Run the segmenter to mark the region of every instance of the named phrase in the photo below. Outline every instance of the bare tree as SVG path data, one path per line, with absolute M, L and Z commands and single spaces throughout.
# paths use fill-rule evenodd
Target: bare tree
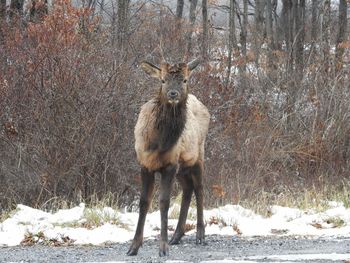
M 207 0 L 202 0 L 202 25 L 203 29 L 202 42 L 202 57 L 206 62 L 208 59 L 208 33 L 209 35 L 208 28 L 208 15 L 207 4 Z
M 312 44 L 314 44 L 315 43 L 317 39 L 318 27 L 318 22 L 317 15 L 318 17 L 319 0 L 312 0 L 312 5 L 311 9 L 312 13 L 311 20 L 311 36 Z
M 6 7 L 6 0 L 0 0 L 0 19 L 1 19 L 5 17 Z
M 272 1 L 270 0 L 266 0 L 266 32 L 268 48 L 268 69 L 271 70 L 273 63 L 273 55 L 274 45 L 273 26 Z
M 342 66 L 342 58 L 344 51 L 344 47 L 342 47 L 342 42 L 346 39 L 347 21 L 347 1 L 345 0 L 340 0 L 339 3 L 339 9 L 338 28 L 338 33 L 336 43 L 336 63 L 337 63 L 336 67 L 340 69 Z
M 330 41 L 331 17 L 330 19 L 331 13 L 331 1 L 329 0 L 324 0 L 322 10 L 322 31 L 321 29 L 322 35 L 322 48 L 323 62 L 325 67 L 325 71 L 328 72 L 330 68 Z
M 12 17 L 16 14 L 21 15 L 23 10 L 23 8 L 24 0 L 12 0 L 10 1 L 9 16 Z
M 247 36 L 248 18 L 248 0 L 244 0 L 243 3 L 243 18 L 242 27 L 240 35 L 240 41 L 242 52 L 242 57 L 244 58 L 244 62 L 241 67 L 241 75 L 246 73 L 246 67 L 247 49 Z
M 47 0 L 45 0 L 42 2 L 41 2 L 37 0 L 32 0 L 32 3 L 30 8 L 31 9 L 26 12 L 29 12 L 29 20 L 33 22 L 37 22 L 42 20 L 44 16 L 48 14 L 48 4 Z M 81 21 L 80 28 L 84 30 L 84 22 L 85 22 L 82 18 Z
M 279 1 L 277 0 L 272 0 L 272 13 L 273 17 L 272 21 L 273 33 L 273 37 L 275 48 L 275 49 L 279 49 L 280 48 L 278 40 L 278 32 L 279 34 L 278 27 L 278 23 L 277 23 L 279 15 L 278 16 L 277 9 Z
M 295 10 L 294 15 L 294 34 L 293 34 L 295 39 L 294 60 L 296 64 L 296 70 L 298 75 L 297 80 L 301 80 L 302 78 L 302 74 L 304 63 L 304 48 L 305 26 L 305 0 L 300 0 L 298 1 L 294 1 L 294 7 L 293 9 Z
M 260 49 L 263 38 L 263 34 L 264 14 L 263 16 L 265 4 L 266 2 L 263 0 L 255 0 L 255 36 L 254 40 L 255 62 L 257 66 L 259 62 L 260 53 Z
M 287 66 L 288 70 L 286 71 L 290 71 L 291 67 L 292 67 L 291 56 L 293 38 L 292 35 L 293 29 L 291 21 L 292 21 L 292 1 L 290 0 L 283 0 L 283 3 L 281 15 L 281 27 L 283 31 L 284 35 L 284 39 L 286 44 L 286 50 L 289 56 L 288 55 Z
M 231 70 L 232 64 L 232 56 L 234 48 L 238 47 L 237 46 L 237 43 L 235 25 L 235 0 L 230 0 L 229 19 L 229 35 L 228 52 L 227 71 L 225 83 L 227 85 L 229 85 L 230 81 Z
M 126 47 L 128 31 L 128 26 L 129 8 L 130 0 L 118 0 L 118 4 L 117 23 L 117 40 L 118 46 L 121 51 L 125 51 Z
M 184 0 L 177 0 L 176 13 L 175 17 L 174 30 L 174 34 L 176 45 L 176 50 L 172 50 L 177 54 L 173 54 L 174 58 L 176 57 L 177 60 L 180 61 L 182 60 L 185 52 L 183 36 L 183 32 L 182 28 L 184 23 L 183 18 Z M 166 53 L 170 54 L 169 52 Z
M 2 33 L 3 27 L 4 22 L 5 24 L 6 10 L 6 0 L 0 0 L 0 45 L 3 39 L 3 31 Z
M 187 42 L 186 55 L 188 57 L 190 57 L 192 52 L 192 35 L 195 27 L 196 15 L 196 9 L 198 0 L 190 0 L 190 9 L 189 18 L 190 22 L 189 27 L 190 27 L 186 35 L 186 44 Z
M 183 15 L 184 1 L 185 0 L 177 0 L 176 14 L 176 18 L 179 20 L 181 20 Z

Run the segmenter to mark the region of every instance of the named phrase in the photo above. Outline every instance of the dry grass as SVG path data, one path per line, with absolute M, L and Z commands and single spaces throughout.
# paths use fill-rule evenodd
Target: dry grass
M 7 219 L 11 217 L 16 213 L 17 209 L 13 209 L 15 210 L 3 210 L 0 215 L 0 223 L 1 223 Z
M 21 243 L 22 246 L 32 246 L 36 244 L 40 244 L 48 246 L 68 246 L 74 243 L 74 240 L 73 240 L 66 236 L 62 236 L 58 239 L 50 239 L 45 236 L 43 232 L 39 232 L 35 234 L 29 233 L 27 233 Z
M 295 189 L 295 191 L 284 191 L 277 195 L 273 192 L 261 191 L 256 194 L 255 198 L 248 200 L 241 201 L 239 204 L 246 208 L 249 208 L 253 210 L 257 213 L 267 217 L 270 216 L 270 207 L 273 205 L 277 205 L 305 210 L 311 209 L 320 212 L 330 208 L 329 201 L 342 202 L 345 207 L 350 207 L 349 193 L 350 181 L 343 181 L 340 186 L 335 186 L 331 184 L 325 185 L 320 189 L 319 188 L 303 189 Z

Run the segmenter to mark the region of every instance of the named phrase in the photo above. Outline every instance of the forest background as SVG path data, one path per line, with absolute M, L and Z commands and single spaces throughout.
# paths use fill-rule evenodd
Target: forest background
M 176 62 L 200 57 L 203 62 L 190 81 L 191 91 L 208 107 L 212 117 L 206 147 L 205 201 L 207 207 L 228 203 L 245 204 L 258 210 L 270 204 L 301 206 L 316 205 L 325 199 L 337 199 L 349 204 L 350 184 L 350 95 L 349 81 L 350 43 L 348 29 L 348 0 L 232 0 L 228 1 L 202 0 L 155 1 L 151 0 L 85 0 L 72 3 L 68 0 L 57 0 L 50 2 L 43 0 L 0 0 L 0 209 L 12 208 L 19 203 L 42 208 L 48 208 L 74 205 L 80 202 L 133 207 L 138 198 L 140 177 L 134 149 L 133 129 L 141 105 L 153 96 L 160 84 L 145 75 L 138 67 L 140 61 L 146 60 L 158 65 L 161 61 Z

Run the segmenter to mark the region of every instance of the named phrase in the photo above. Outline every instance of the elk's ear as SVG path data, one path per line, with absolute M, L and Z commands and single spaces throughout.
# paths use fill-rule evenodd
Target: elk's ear
M 202 61 L 198 58 L 197 58 L 193 60 L 187 64 L 187 66 L 190 71 L 194 70 L 200 63 Z
M 140 63 L 142 69 L 149 75 L 155 78 L 161 79 L 161 69 L 156 66 L 148 62 L 144 61 Z

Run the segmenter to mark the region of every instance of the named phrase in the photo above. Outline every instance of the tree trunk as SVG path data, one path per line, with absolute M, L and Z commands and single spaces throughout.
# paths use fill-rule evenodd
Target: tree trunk
M 283 4 L 281 16 L 281 23 L 284 36 L 284 38 L 286 45 L 286 49 L 288 56 L 288 58 L 286 62 L 287 64 L 287 72 L 285 73 L 289 74 L 292 68 L 292 55 L 291 57 L 293 40 L 292 35 L 293 29 L 293 25 L 292 20 L 293 22 L 292 15 L 292 1 L 290 0 L 283 0 Z
M 331 11 L 330 13 L 331 7 L 331 1 L 329 0 L 324 0 L 323 8 L 322 13 L 322 45 L 323 63 L 325 68 L 324 69 L 326 73 L 328 73 L 330 69 L 330 58 L 331 60 L 330 53 L 330 28 L 331 18 L 330 20 Z
M 242 30 L 240 35 L 241 53 L 241 57 L 244 59 L 240 61 L 240 62 L 238 67 L 240 76 L 239 78 L 240 80 L 240 89 L 237 93 L 238 95 L 242 95 L 244 91 L 248 89 L 246 78 L 247 78 L 246 72 L 247 66 L 246 68 L 247 58 L 247 38 L 248 18 L 248 0 L 243 0 L 243 17 Z M 248 92 L 252 93 L 252 89 Z M 237 49 L 238 51 L 238 46 Z
M 38 5 L 39 0 L 33 0 L 31 9 L 29 11 L 29 17 L 30 21 L 34 22 L 38 22 L 42 20 L 44 16 L 48 14 L 48 4 L 47 0 L 44 0 L 44 4 L 40 5 L 40 4 Z M 84 21 L 81 21 L 83 22 L 79 25 L 84 29 Z
M 123 54 L 126 49 L 127 37 L 128 30 L 128 26 L 129 6 L 130 0 L 118 0 L 117 21 L 117 42 L 120 52 L 121 50 Z
M 184 0 L 179 0 L 177 2 L 176 13 L 176 17 L 179 21 L 180 19 L 181 21 L 183 14 Z
M 6 10 L 6 0 L 0 0 L 0 19 L 4 19 L 5 18 Z
M 6 20 L 6 0 L 0 0 L 0 46 L 3 40 L 3 30 L 4 30 L 3 26 Z
M 270 0 L 266 0 L 266 33 L 269 46 L 273 49 L 274 47 L 273 28 L 273 22 L 272 5 L 272 1 Z
M 277 8 L 278 4 L 278 0 L 272 0 L 272 6 L 273 22 L 272 26 L 273 30 L 274 48 L 276 49 L 280 49 L 280 45 L 278 39 L 278 22 L 277 24 L 278 19 Z
M 202 0 L 202 25 L 203 29 L 202 42 L 202 57 L 205 62 L 207 62 L 208 58 L 208 17 L 207 4 L 207 0 Z
M 275 48 L 274 46 L 273 29 L 273 21 L 272 8 L 272 4 L 271 0 L 266 0 L 266 36 L 268 48 L 268 69 L 269 73 L 272 69 L 273 63 L 273 52 Z
M 302 79 L 302 75 L 304 64 L 304 49 L 305 27 L 305 0 L 300 0 L 298 1 L 294 1 L 298 3 L 296 3 L 296 12 L 294 17 L 295 21 L 295 34 L 294 32 L 295 40 L 295 54 L 294 59 L 296 64 L 297 80 L 301 80 Z
M 343 64 L 342 57 L 344 53 L 344 47 L 341 46 L 342 42 L 346 39 L 345 34 L 346 36 L 347 24 L 347 1 L 345 0 L 340 0 L 339 4 L 339 8 L 338 29 L 338 33 L 336 43 L 336 67 L 337 69 L 341 69 Z
M 184 6 L 184 0 L 178 0 L 177 3 L 176 11 L 175 24 L 175 28 L 176 34 L 180 34 L 182 25 L 183 10 Z
M 317 20 L 319 4 L 318 3 L 319 0 L 312 0 L 312 9 L 311 26 L 311 38 L 313 45 L 317 40 L 318 26 L 318 22 Z
M 228 68 L 226 76 L 225 84 L 227 87 L 230 83 L 230 79 L 232 63 L 232 56 L 234 47 L 237 42 L 235 32 L 235 0 L 230 0 L 229 20 L 229 32 L 228 55 L 227 68 Z
M 295 2 L 291 0 L 283 0 L 283 2 L 281 22 L 283 30 L 285 42 L 286 42 L 286 49 L 288 56 L 286 62 L 286 66 L 285 77 L 287 81 L 286 88 L 288 94 L 286 98 L 285 112 L 287 117 L 286 120 L 286 127 L 287 129 L 291 128 L 293 122 L 295 101 L 297 99 L 295 98 L 296 90 L 295 79 L 293 75 L 294 71 L 293 63 L 293 45 L 294 35 L 293 37 L 294 29 L 294 18 L 296 13 L 294 4 L 295 6 Z
M 23 13 L 23 8 L 24 0 L 11 0 L 10 5 L 9 12 L 9 16 L 10 18 L 14 16 L 15 14 L 20 15 Z
M 247 52 L 247 36 L 248 18 L 248 0 L 244 0 L 243 3 L 243 18 L 242 31 L 240 35 L 240 42 L 242 50 L 242 56 L 244 59 L 243 64 L 239 66 L 240 70 L 240 73 L 245 77 L 246 70 Z
M 183 23 L 183 16 L 184 0 L 177 0 L 176 13 L 174 27 L 175 40 L 173 41 L 176 41 L 175 45 L 177 46 L 177 50 L 174 55 L 174 58 L 178 60 L 183 60 L 184 53 L 186 53 L 186 44 L 183 39 L 183 33 L 182 29 Z
M 263 17 L 264 4 L 265 4 L 263 0 L 255 0 L 255 14 L 254 12 L 255 18 L 255 37 L 254 41 L 255 57 L 255 63 L 258 68 L 259 65 L 260 49 L 263 37 L 263 33 L 264 15 Z
M 295 118 L 296 102 L 299 101 L 299 97 L 302 93 L 301 91 L 302 87 L 301 82 L 303 78 L 304 56 L 304 40 L 305 6 L 305 0 L 296 0 L 292 2 L 292 11 L 290 29 L 290 38 L 292 42 L 290 52 L 291 52 L 290 61 L 289 73 L 290 83 L 288 86 L 288 94 L 287 115 L 288 127 L 292 127 L 294 123 Z
M 189 12 L 190 27 L 186 35 L 186 44 L 187 42 L 186 55 L 187 59 L 189 59 L 191 57 L 192 53 L 192 34 L 194 30 L 196 17 L 196 14 L 197 0 L 190 0 L 190 14 Z

